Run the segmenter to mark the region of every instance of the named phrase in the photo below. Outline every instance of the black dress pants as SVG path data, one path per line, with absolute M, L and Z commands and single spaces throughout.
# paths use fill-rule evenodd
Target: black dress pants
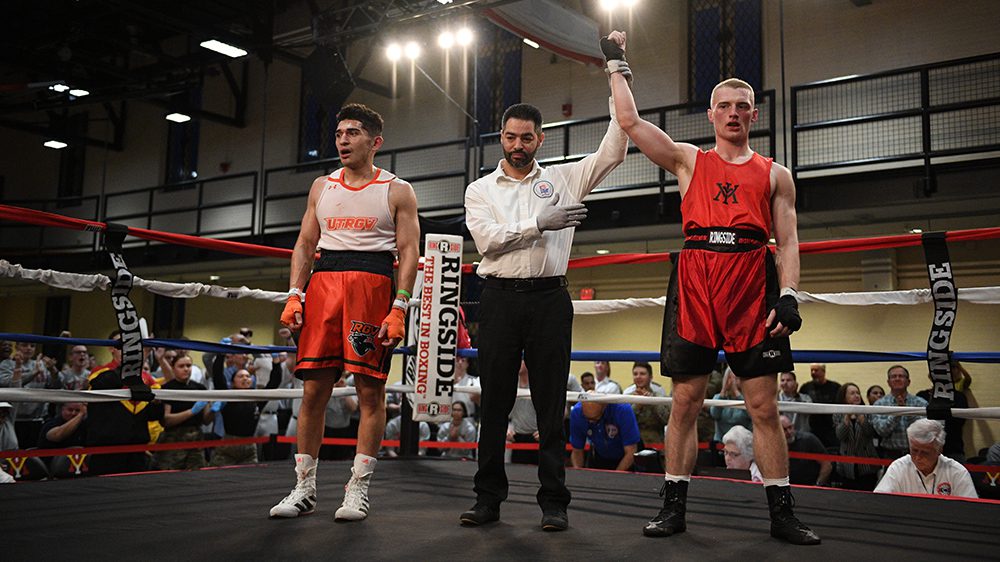
M 565 439 L 563 428 L 572 337 L 573 307 L 568 291 L 563 287 L 532 291 L 523 291 L 486 286 L 480 300 L 479 358 L 482 391 L 480 409 L 481 419 L 478 464 L 474 487 L 479 504 L 498 505 L 508 497 L 508 482 L 504 465 L 505 442 L 509 416 L 516 397 L 522 354 L 528 370 L 531 398 L 537 417 L 540 445 L 538 461 L 538 475 L 541 486 L 536 498 L 542 510 L 564 510 L 572 498 L 565 484 Z

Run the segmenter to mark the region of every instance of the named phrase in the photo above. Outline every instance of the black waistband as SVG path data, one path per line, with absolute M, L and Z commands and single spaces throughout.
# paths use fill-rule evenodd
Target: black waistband
M 313 272 L 328 271 L 359 271 L 382 275 L 393 278 L 393 271 L 394 257 L 391 252 L 366 252 L 321 250 L 320 255 L 314 263 Z
M 745 252 L 755 250 L 764 246 L 766 242 L 765 234 L 756 230 L 715 227 L 691 229 L 685 232 L 685 237 L 684 249 L 698 249 L 719 252 Z
M 549 290 L 568 286 L 568 282 L 565 276 L 557 276 L 555 277 L 523 278 L 509 278 L 489 277 L 485 278 L 485 286 L 490 288 L 520 292 L 527 292 Z

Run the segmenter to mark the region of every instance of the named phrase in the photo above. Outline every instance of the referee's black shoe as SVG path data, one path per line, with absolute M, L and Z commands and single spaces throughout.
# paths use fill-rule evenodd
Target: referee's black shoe
M 821 541 L 817 534 L 797 519 L 793 513 L 794 499 L 791 493 L 790 486 L 766 486 L 766 490 L 771 520 L 771 536 L 798 545 L 819 545 Z
M 471 509 L 461 514 L 460 519 L 461 524 L 465 526 L 479 526 L 494 522 L 499 521 L 500 517 L 499 506 L 477 503 Z
M 650 537 L 666 537 L 686 531 L 686 500 L 689 481 L 665 481 L 659 493 L 664 499 L 663 507 L 657 515 L 647 523 L 643 530 L 644 535 Z
M 552 532 L 565 531 L 568 527 L 568 518 L 565 510 L 560 509 L 544 510 L 541 525 L 544 531 Z

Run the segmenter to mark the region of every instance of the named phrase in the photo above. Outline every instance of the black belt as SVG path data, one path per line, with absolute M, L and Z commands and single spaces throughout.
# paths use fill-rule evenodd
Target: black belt
M 336 251 L 321 249 L 319 257 L 314 261 L 313 272 L 334 271 L 359 271 L 382 275 L 392 278 L 393 272 L 394 256 L 389 252 Z
M 557 276 L 553 277 L 525 278 L 509 278 L 489 277 L 485 278 L 485 287 L 518 292 L 529 292 L 547 290 L 566 287 L 568 286 L 568 282 L 565 276 Z
M 764 246 L 766 242 L 765 234 L 756 230 L 714 227 L 704 228 L 691 229 L 685 232 L 685 237 L 684 249 L 698 249 L 719 252 L 743 252 L 752 251 Z

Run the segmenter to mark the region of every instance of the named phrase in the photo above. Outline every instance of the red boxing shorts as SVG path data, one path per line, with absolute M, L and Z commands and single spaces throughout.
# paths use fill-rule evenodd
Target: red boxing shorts
M 391 255 L 388 264 L 389 275 L 385 275 L 382 267 L 361 267 L 368 270 L 338 270 L 344 267 L 356 266 L 354 253 L 364 256 L 371 254 L 339 252 L 350 256 L 346 259 L 339 255 L 329 271 L 331 260 L 321 257 L 307 285 L 303 316 L 303 326 L 299 336 L 295 375 L 302 379 L 308 370 L 331 368 L 385 380 L 391 363 L 392 348 L 383 346 L 377 337 L 384 319 L 391 308 L 394 290 Z
M 661 367 L 668 376 L 689 376 L 710 374 L 718 360 L 718 349 L 724 350 L 730 366 L 738 377 L 747 378 L 793 370 L 789 338 L 770 338 L 764 324 L 769 310 L 777 302 L 778 294 L 777 272 L 773 256 L 765 245 L 762 233 L 732 229 L 699 229 L 707 232 L 690 233 L 669 281 L 661 347 Z

